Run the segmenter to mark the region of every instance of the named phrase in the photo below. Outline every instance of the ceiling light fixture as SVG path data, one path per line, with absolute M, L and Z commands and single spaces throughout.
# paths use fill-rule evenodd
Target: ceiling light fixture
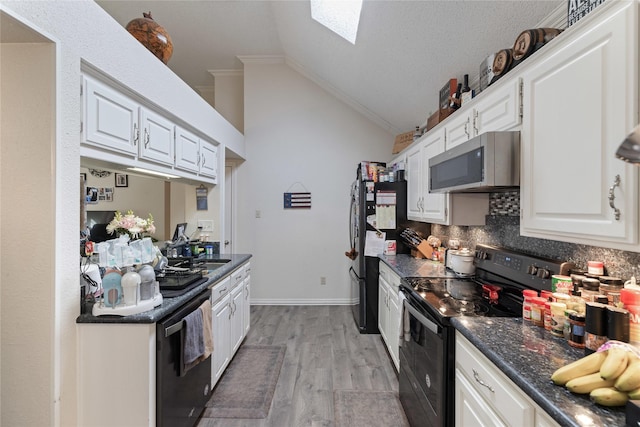
M 351 43 L 355 44 L 362 6 L 362 0 L 310 0 L 311 12 L 311 17 L 318 22 L 345 39 Z
M 163 172 L 159 172 L 136 167 L 131 167 L 126 169 L 131 171 L 163 177 L 167 179 L 171 179 L 180 178 L 179 176 L 168 174 Z

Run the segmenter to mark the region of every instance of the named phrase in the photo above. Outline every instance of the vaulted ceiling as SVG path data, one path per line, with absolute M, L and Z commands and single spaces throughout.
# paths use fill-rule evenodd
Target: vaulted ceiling
M 242 70 L 242 64 L 237 56 L 254 55 L 282 55 L 306 74 L 364 111 L 379 124 L 393 133 L 405 132 L 425 123 L 429 114 L 437 109 L 439 90 L 449 78 L 469 74 L 472 81 L 477 78 L 480 63 L 491 53 L 512 46 L 520 31 L 534 27 L 565 0 L 528 1 L 524 0 L 499 1 L 461 0 L 434 1 L 382 0 L 364 0 L 356 43 L 352 45 L 311 19 L 309 0 L 261 1 L 184 0 L 140 1 L 98 0 L 98 4 L 124 26 L 132 19 L 151 11 L 154 19 L 168 31 L 173 41 L 174 52 L 168 66 L 191 87 L 213 86 L 214 79 L 209 70 Z

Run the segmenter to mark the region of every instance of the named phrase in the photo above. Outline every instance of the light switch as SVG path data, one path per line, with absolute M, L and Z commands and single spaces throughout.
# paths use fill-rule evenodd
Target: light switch
M 261 212 L 260 210 L 256 210 L 255 213 L 255 217 L 257 218 L 261 218 Z

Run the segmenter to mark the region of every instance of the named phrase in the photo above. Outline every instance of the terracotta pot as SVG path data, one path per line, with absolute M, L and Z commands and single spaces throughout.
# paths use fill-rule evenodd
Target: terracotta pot
M 143 13 L 143 18 L 137 18 L 130 21 L 125 28 L 131 34 L 142 44 L 165 64 L 169 61 L 173 52 L 173 46 L 171 38 L 164 28 L 152 19 L 151 12 L 147 13 Z

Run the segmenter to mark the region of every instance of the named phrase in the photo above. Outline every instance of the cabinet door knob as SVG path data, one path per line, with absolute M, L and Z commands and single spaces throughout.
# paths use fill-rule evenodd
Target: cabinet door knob
M 611 186 L 609 190 L 609 194 L 608 198 L 610 207 L 613 209 L 614 213 L 615 220 L 620 220 L 621 213 L 619 209 L 615 207 L 615 188 L 620 186 L 621 182 L 620 175 L 616 175 L 614 181 L 613 185 Z

